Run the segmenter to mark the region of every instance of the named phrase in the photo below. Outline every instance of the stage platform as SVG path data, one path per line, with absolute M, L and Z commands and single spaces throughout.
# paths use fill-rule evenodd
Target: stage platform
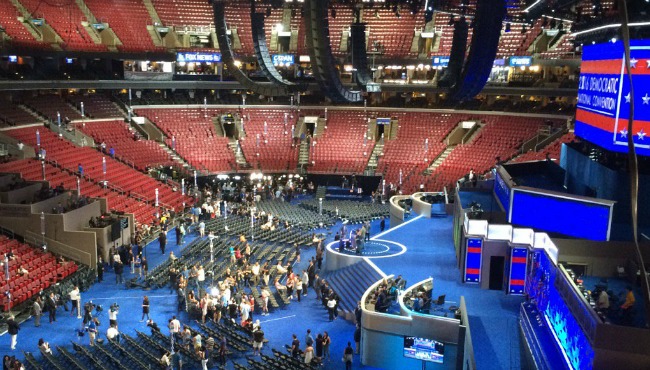
M 355 188 L 355 192 L 350 188 L 344 188 L 336 186 L 328 186 L 326 189 L 326 193 L 325 198 L 329 200 L 347 200 L 362 201 L 368 198 L 362 194 L 364 193 L 358 193 Z

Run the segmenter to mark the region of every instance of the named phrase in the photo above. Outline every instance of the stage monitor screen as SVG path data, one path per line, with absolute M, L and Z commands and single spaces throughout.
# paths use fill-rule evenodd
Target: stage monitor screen
M 438 363 L 443 363 L 444 357 L 444 343 L 429 339 L 410 336 L 404 336 L 404 357 L 411 358 L 418 360 L 433 362 Z
M 650 129 L 650 90 L 646 88 L 650 85 L 650 40 L 632 40 L 630 50 L 631 54 L 630 61 L 635 96 L 630 96 L 630 83 L 624 61 L 624 50 L 622 42 L 591 45 L 584 46 L 579 82 L 575 129 L 575 135 L 611 151 L 628 153 L 628 137 L 632 136 L 636 151 L 640 155 L 650 156 L 650 137 L 646 137 Z M 628 121 L 630 110 L 630 102 L 633 98 L 635 108 L 633 132 L 628 132 Z
M 513 225 L 530 227 L 538 231 L 551 232 L 583 239 L 602 241 L 609 240 L 612 206 L 569 197 L 528 191 L 515 188 L 512 200 L 510 221 Z

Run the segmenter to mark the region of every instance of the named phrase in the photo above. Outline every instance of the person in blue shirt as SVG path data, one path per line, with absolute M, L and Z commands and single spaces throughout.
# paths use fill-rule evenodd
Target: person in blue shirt
M 80 177 L 83 177 L 83 167 L 81 163 L 79 163 L 78 166 L 78 172 Z
M 113 147 L 112 146 L 109 150 L 109 155 L 113 158 L 115 158 L 115 151 Z
M 90 346 L 93 346 L 98 330 L 99 323 L 97 318 L 93 318 L 89 323 L 87 329 L 87 330 L 89 334 Z

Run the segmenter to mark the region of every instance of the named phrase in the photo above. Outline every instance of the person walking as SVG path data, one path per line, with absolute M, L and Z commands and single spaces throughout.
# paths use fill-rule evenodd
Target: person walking
M 7 330 L 11 337 L 11 350 L 14 351 L 17 344 L 17 336 L 20 329 L 20 328 L 13 315 L 9 315 L 9 319 L 7 322 Z
M 354 351 L 352 347 L 350 342 L 348 342 L 347 346 L 344 351 L 343 360 L 345 362 L 346 370 L 351 370 L 352 368 L 353 355 Z
M 355 350 L 355 354 L 358 355 L 360 354 L 360 349 L 361 331 L 361 327 L 359 322 L 356 326 L 355 333 L 354 331 Z
M 148 296 L 145 295 L 143 298 L 142 309 L 142 318 L 139 322 L 143 322 L 146 314 L 147 320 L 151 319 L 150 318 L 149 314 L 150 310 L 150 304 Z
M 116 276 L 116 284 L 121 285 L 119 284 L 123 284 L 123 273 L 124 267 L 123 263 L 119 260 L 116 260 L 115 264 L 114 265 L 114 269 Z
M 159 235 L 158 239 L 161 252 L 161 254 L 165 255 L 165 250 L 167 239 L 166 233 L 163 230 Z
M 42 314 L 42 306 L 43 304 L 40 297 L 37 297 L 32 306 L 32 316 L 34 317 L 34 321 L 35 327 L 40 327 L 40 321 Z

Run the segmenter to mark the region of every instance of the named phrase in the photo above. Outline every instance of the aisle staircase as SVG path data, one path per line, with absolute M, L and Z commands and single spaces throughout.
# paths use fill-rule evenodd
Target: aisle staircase
M 373 284 L 384 277 L 367 262 L 363 258 L 361 261 L 350 266 L 332 272 L 328 272 L 323 276 L 339 297 L 339 315 L 347 320 L 354 321 L 354 311 L 356 307 L 366 290 Z
M 299 153 L 298 164 L 299 169 L 306 169 L 309 164 L 309 148 L 310 150 L 309 144 L 305 141 L 304 141 L 300 143 Z
M 229 147 L 234 154 L 235 156 L 236 164 L 237 164 L 239 168 L 250 168 L 251 166 L 247 161 L 244 155 L 238 140 L 234 139 L 231 139 L 228 144 Z
M 196 169 L 189 164 L 186 160 L 179 155 L 171 148 L 164 142 L 158 142 L 159 146 L 167 153 L 170 155 L 173 160 L 181 165 L 184 169 L 192 171 Z
M 436 168 L 440 166 L 442 163 L 449 155 L 456 146 L 457 145 L 450 145 L 437 157 L 425 171 L 425 175 L 429 175 L 434 172 Z
M 383 155 L 384 141 L 380 140 L 376 142 L 376 143 L 371 154 L 367 165 L 365 170 L 365 174 L 369 176 L 373 176 L 378 166 L 378 162 L 379 156 Z

